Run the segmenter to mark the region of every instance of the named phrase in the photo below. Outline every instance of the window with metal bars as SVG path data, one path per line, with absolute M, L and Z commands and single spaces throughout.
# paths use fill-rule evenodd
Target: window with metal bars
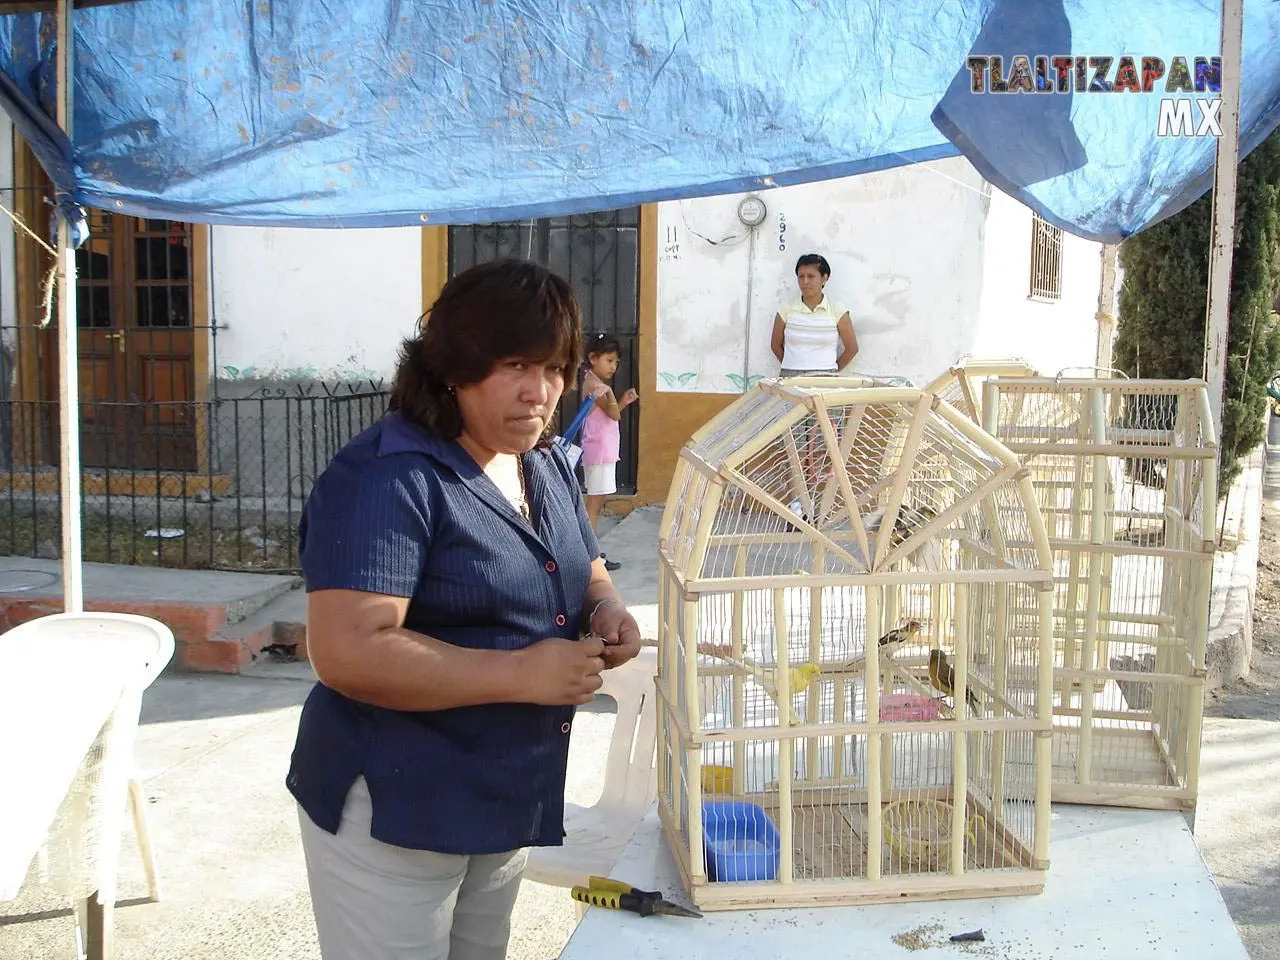
M 1062 254 L 1062 243 L 1063 231 L 1045 220 L 1037 213 L 1033 212 L 1031 246 L 1029 298 L 1041 300 L 1061 300 Z

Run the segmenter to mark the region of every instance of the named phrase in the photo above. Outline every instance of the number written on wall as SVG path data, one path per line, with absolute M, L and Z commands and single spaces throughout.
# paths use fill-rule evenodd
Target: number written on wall
M 778 247 L 779 251 L 785 252 L 786 248 L 786 231 L 787 227 L 786 222 L 785 215 L 779 212 L 778 217 Z
M 674 226 L 667 226 L 666 233 L 663 246 L 659 256 L 660 262 L 676 261 L 680 260 L 680 247 L 678 227 Z

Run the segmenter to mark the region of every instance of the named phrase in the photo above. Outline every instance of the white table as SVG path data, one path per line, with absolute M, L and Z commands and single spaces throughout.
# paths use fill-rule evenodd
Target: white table
M 56 836 L 55 886 L 84 903 L 86 950 L 91 960 L 97 960 L 109 954 L 119 846 L 141 694 L 142 664 L 123 655 L 115 644 L 95 644 L 92 638 L 40 638 L 35 642 L 0 642 L 0 799 L 0 900 L 15 898 L 33 858 L 51 835 Z
M 1248 960 L 1247 954 L 1183 816 L 1175 812 L 1055 805 L 1053 809 L 1051 863 L 1044 893 L 1037 896 L 882 905 L 706 913 L 702 920 L 638 916 L 590 907 L 559 960 L 598 960 L 602 957 L 625 957 L 629 960 L 725 960 L 804 957 L 808 960 L 906 960 L 955 960 L 959 957 L 1092 960 Z M 637 831 L 611 875 L 643 889 L 660 890 L 677 902 L 688 903 L 653 809 Z M 982 928 L 986 935 L 985 943 L 952 944 L 949 936 Z M 910 951 L 893 942 L 893 937 L 919 931 Z

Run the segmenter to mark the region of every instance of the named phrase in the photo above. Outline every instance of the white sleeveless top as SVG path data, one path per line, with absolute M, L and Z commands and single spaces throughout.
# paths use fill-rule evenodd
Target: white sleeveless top
M 845 311 L 826 296 L 812 311 L 800 298 L 782 304 L 776 313 L 784 320 L 784 354 L 781 367 L 787 370 L 810 371 L 836 371 L 841 346 L 836 324 Z

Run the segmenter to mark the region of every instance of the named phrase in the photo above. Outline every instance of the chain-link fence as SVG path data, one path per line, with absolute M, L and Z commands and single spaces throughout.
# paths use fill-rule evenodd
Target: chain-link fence
M 262 386 L 243 395 L 192 403 L 82 403 L 83 497 L 83 552 L 85 561 L 193 568 L 293 571 L 298 567 L 297 524 L 314 480 L 342 445 L 383 416 L 389 395 L 382 382 Z M 0 554 L 57 557 L 62 543 L 58 460 L 58 403 L 10 400 L 0 404 Z

